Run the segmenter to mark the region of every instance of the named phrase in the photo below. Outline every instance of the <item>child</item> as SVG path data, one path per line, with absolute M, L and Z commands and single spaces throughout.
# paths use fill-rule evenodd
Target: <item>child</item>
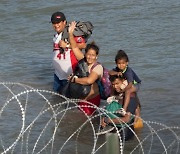
M 127 80 L 126 80 L 120 76 L 116 75 L 112 75 L 114 76 L 110 76 L 110 80 L 112 84 L 112 91 L 113 89 L 112 96 L 107 99 L 108 104 L 109 103 L 106 107 L 105 115 L 101 120 L 101 128 L 102 128 L 100 132 L 96 133 L 98 135 L 104 134 L 108 132 L 116 132 L 115 127 L 116 126 L 119 130 L 122 137 L 126 140 L 130 139 L 133 135 L 132 129 L 133 131 L 134 129 L 134 128 L 132 124 L 134 120 L 133 116 L 137 107 L 137 105 L 133 96 L 132 95 L 131 101 L 134 101 L 134 103 L 130 103 L 132 104 L 128 106 L 130 112 L 125 112 L 122 107 L 124 94 L 120 91 L 128 85 Z
M 112 96 L 107 99 L 108 104 L 109 103 L 106 107 L 106 110 L 112 112 L 117 112 L 113 114 L 111 113 L 107 115 L 111 118 L 106 117 L 106 116 L 102 118 L 101 122 L 101 126 L 107 129 L 103 129 L 103 133 L 104 131 L 105 133 L 112 130 L 112 127 L 108 127 L 106 128 L 107 125 L 113 121 L 118 126 L 116 127 L 121 126 L 122 123 L 131 123 L 132 121 L 131 122 L 132 117 L 129 115 L 134 114 L 138 117 L 136 118 L 135 116 L 134 122 L 138 120 L 140 115 L 140 110 L 139 112 L 140 106 L 140 104 L 136 103 L 135 94 L 136 93 L 131 94 L 131 102 L 132 102 L 128 107 L 129 112 L 125 112 L 122 108 L 124 93 L 121 92 L 121 89 L 123 89 L 128 85 L 127 80 L 126 80 L 120 76 L 116 75 L 113 75 L 109 77 L 112 84 L 112 91 L 113 89 Z M 135 127 L 138 128 L 143 127 L 141 123 L 141 125 Z M 101 134 L 103 134 L 102 131 Z M 121 114 L 118 114 L 119 113 Z
M 141 81 L 134 71 L 128 66 L 129 59 L 127 55 L 123 50 L 119 50 L 116 55 L 115 60 L 117 66 L 111 71 L 109 71 L 109 74 L 112 75 L 117 75 L 122 76 L 127 80 L 128 84 L 124 89 L 120 89 L 120 92 L 125 92 L 125 95 L 123 107 L 123 108 L 126 112 L 130 101 L 131 94 L 134 93 L 138 92 Z
M 120 92 L 120 89 L 126 87 L 127 85 L 127 81 L 123 78 L 121 76 L 113 75 L 114 76 L 110 76 L 110 80 L 112 84 L 112 95 L 114 96 L 109 97 L 107 100 L 108 104 L 109 103 L 106 107 L 107 112 L 108 111 L 112 110 L 112 107 L 114 112 L 115 112 L 119 111 L 122 107 L 123 101 L 123 93 Z M 123 115 L 124 116 L 115 113 L 114 115 L 116 115 L 121 118 L 120 119 L 118 118 L 113 118 L 110 120 L 109 121 L 108 117 L 103 117 L 101 122 L 101 126 L 104 127 L 108 124 L 106 123 L 110 123 L 112 119 L 116 123 L 120 123 L 120 121 L 127 122 L 129 121 L 129 117 L 126 113 L 122 113 Z M 112 106 L 113 102 L 115 104 L 113 108 Z M 111 114 L 108 116 L 113 117 Z

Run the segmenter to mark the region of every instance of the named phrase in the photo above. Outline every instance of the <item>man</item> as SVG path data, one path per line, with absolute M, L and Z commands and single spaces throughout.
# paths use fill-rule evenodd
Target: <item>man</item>
M 108 132 L 115 131 L 116 133 L 115 127 L 113 126 L 115 126 L 121 130 L 123 129 L 124 130 L 120 132 L 122 136 L 124 136 L 126 141 L 127 140 L 134 136 L 132 130 L 134 130 L 134 125 L 131 124 L 134 122 L 134 116 L 136 121 L 136 119 L 141 119 L 139 118 L 140 114 L 140 112 L 141 111 L 137 110 L 139 106 L 138 102 L 136 102 L 137 97 L 135 93 L 132 93 L 131 96 L 130 102 L 128 106 L 127 113 L 123 108 L 123 94 L 121 91 L 121 89 L 123 89 L 128 85 L 127 80 L 126 81 L 123 77 L 116 75 L 112 75 L 111 74 L 110 79 L 112 86 L 112 96 L 107 99 L 108 104 L 105 109 L 106 109 L 105 115 L 103 116 L 101 120 L 101 124 L 102 128 L 100 132 L 96 133 L 98 135 L 104 134 Z M 136 128 L 140 128 L 144 126 L 141 123 L 141 126 L 136 127 Z M 128 128 L 131 127 L 131 129 Z
M 52 14 L 51 18 L 51 22 L 54 29 L 56 33 L 54 36 L 53 41 L 54 42 L 53 49 L 53 56 L 52 60 L 53 66 L 55 70 L 54 75 L 54 79 L 53 90 L 56 92 L 60 92 L 65 85 L 66 85 L 68 80 L 67 79 L 70 74 L 72 74 L 78 62 L 73 52 L 69 43 L 68 41 L 62 40 L 63 31 L 65 30 L 67 23 L 65 15 L 61 12 L 56 12 Z M 78 36 L 74 38 L 78 44 L 78 46 L 81 50 L 82 49 L 86 47 L 86 43 L 84 38 L 82 36 Z

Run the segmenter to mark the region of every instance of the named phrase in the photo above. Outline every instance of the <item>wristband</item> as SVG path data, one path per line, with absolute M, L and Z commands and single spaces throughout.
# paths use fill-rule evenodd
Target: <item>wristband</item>
M 75 84 L 75 79 L 79 77 L 75 76 L 73 77 L 73 81 Z

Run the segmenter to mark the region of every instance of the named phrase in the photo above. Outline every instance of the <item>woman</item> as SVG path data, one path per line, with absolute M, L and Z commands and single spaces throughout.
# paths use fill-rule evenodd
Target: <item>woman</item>
M 71 47 L 78 61 L 85 58 L 85 60 L 88 66 L 89 74 L 87 77 L 79 78 L 75 76 L 76 77 L 71 78 L 71 82 L 80 83 L 78 84 L 87 85 L 91 85 L 91 89 L 90 92 L 87 97 L 86 97 L 83 99 L 97 106 L 101 105 L 100 104 L 100 97 L 98 85 L 96 81 L 100 79 L 103 75 L 103 68 L 101 64 L 96 65 L 99 52 L 99 48 L 93 41 L 92 43 L 87 45 L 85 49 L 85 54 L 83 54 L 81 50 L 78 47 L 75 40 L 74 39 L 73 33 L 76 27 L 76 22 L 72 22 L 69 26 L 69 36 Z M 89 105 L 88 103 L 80 102 L 79 104 L 80 108 L 86 112 L 88 114 L 86 115 L 91 115 L 96 109 L 93 107 L 80 107 L 83 105 Z

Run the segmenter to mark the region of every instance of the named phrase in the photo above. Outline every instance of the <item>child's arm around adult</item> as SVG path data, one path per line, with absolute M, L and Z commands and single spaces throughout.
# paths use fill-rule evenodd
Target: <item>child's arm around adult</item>
M 113 70 L 109 70 L 108 74 L 109 72 L 109 75 L 115 75 L 122 76 L 122 74 L 123 73 L 119 72 Z
M 121 92 L 125 92 L 129 89 L 132 88 L 133 83 L 131 82 L 129 82 L 127 86 L 123 89 L 121 89 Z

